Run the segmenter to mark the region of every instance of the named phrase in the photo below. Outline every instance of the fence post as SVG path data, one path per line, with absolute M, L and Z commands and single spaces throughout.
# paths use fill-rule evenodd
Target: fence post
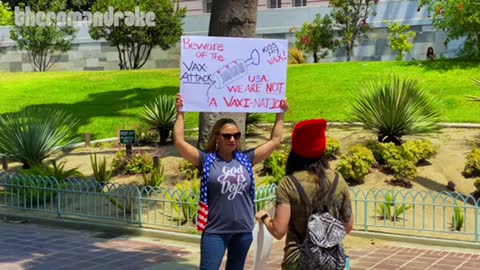
M 479 227 L 478 220 L 478 202 L 479 201 L 475 202 L 474 215 L 475 222 L 474 224 L 475 238 L 475 242 L 478 242 L 479 235 L 478 230 L 478 225 Z
M 160 167 L 160 157 L 158 155 L 154 155 L 156 156 L 153 156 L 153 166 L 155 170 L 159 171 Z
M 57 181 L 56 181 L 58 185 L 57 190 L 57 217 L 60 217 L 61 215 L 61 201 L 62 195 L 61 197 L 62 193 L 61 184 Z
M 85 147 L 91 147 L 91 133 L 85 133 Z
M 138 198 L 138 224 L 141 228 L 142 226 L 142 196 L 140 192 L 139 191 Z
M 364 223 L 365 221 L 364 230 L 366 232 L 368 232 L 368 193 L 367 192 L 367 197 L 365 198 L 364 199 L 365 204 L 364 205 Z M 359 194 L 355 194 L 355 200 L 357 200 L 357 195 Z

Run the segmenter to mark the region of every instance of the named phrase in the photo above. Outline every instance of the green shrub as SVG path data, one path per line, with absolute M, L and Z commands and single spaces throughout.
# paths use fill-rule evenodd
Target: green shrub
M 476 148 L 474 148 L 466 157 L 466 162 L 463 174 L 466 177 L 473 177 L 480 176 L 480 149 Z
M 177 214 L 177 216 L 182 215 L 182 224 L 189 222 L 196 223 L 195 219 L 199 208 L 198 203 L 199 198 L 200 200 L 200 180 L 196 174 L 191 180 L 185 180 L 180 183 L 176 184 L 176 191 L 168 199 L 172 201 L 172 206 L 174 210 Z
M 405 179 L 410 181 L 414 180 L 417 174 L 417 168 L 413 162 L 408 160 L 402 159 L 398 160 L 390 160 L 388 164 L 388 169 L 392 170 L 395 179 Z
M 136 133 L 135 144 L 136 146 L 153 145 L 157 143 L 159 140 L 159 136 L 158 132 L 150 129 L 144 125 L 139 125 L 139 126 L 135 128 L 135 135 Z
M 325 156 L 329 159 L 333 159 L 334 158 L 340 154 L 340 141 L 334 138 L 331 138 L 331 137 L 327 139 L 327 143 L 325 152 Z
M 153 157 L 150 155 L 146 153 L 140 153 L 142 154 L 137 154 L 133 155 L 131 159 L 129 159 L 127 164 L 125 168 L 125 173 L 131 175 L 137 174 L 148 173 L 152 171 L 153 167 Z
M 165 144 L 167 141 L 173 128 L 174 124 L 176 120 L 176 114 L 175 97 L 166 95 L 161 95 L 156 98 L 150 103 L 144 106 L 144 110 L 143 115 L 139 118 L 146 123 L 150 128 L 158 131 L 160 139 L 160 144 Z
M 458 207 L 458 203 L 456 202 L 455 201 L 454 213 L 452 217 L 452 219 L 449 225 L 450 230 L 453 231 L 461 231 L 463 226 L 464 220 L 464 214 L 463 216 L 462 208 Z
M 144 182 L 144 186 L 156 187 L 160 187 L 160 186 L 163 182 L 165 178 L 164 170 L 164 166 L 160 164 L 158 169 L 153 168 L 150 174 L 148 175 L 144 172 L 142 173 L 142 177 Z
M 115 156 L 112 160 L 112 165 L 111 163 L 113 173 L 116 175 L 123 173 L 123 172 L 128 163 L 128 160 L 126 150 L 121 150 L 115 153 Z
M 402 136 L 407 135 L 425 134 L 436 130 L 440 127 L 436 124 L 440 121 L 439 104 L 437 99 L 430 95 L 425 89 L 421 88 L 417 80 L 411 79 L 402 79 L 396 76 L 390 76 L 385 79 L 371 79 L 360 86 L 361 90 L 352 103 L 350 104 L 351 110 L 349 117 L 352 122 L 359 122 L 363 123 L 365 129 L 372 131 L 378 134 L 378 142 L 392 142 L 398 145 L 402 144 Z
M 365 177 L 370 171 L 370 169 L 375 162 L 375 160 L 371 150 L 363 146 L 359 145 L 355 145 L 345 154 L 341 155 L 340 161 L 336 169 L 347 181 L 357 183 L 363 183 Z
M 179 165 L 179 168 L 180 172 L 184 174 L 186 178 L 186 180 L 190 180 L 199 175 L 200 175 L 200 172 L 198 168 L 193 165 L 193 164 L 186 160 L 182 160 L 184 161 Z
M 372 153 L 376 161 L 380 164 L 385 165 L 384 155 L 383 153 L 385 149 L 385 144 L 379 142 L 377 141 L 371 140 L 367 142 L 365 146 L 372 151 Z
M 73 177 L 83 177 L 82 173 L 77 169 L 79 168 L 65 169 L 66 160 L 65 160 L 57 164 L 56 160 L 51 160 L 51 166 L 37 165 L 28 170 L 21 171 L 27 175 L 40 176 L 53 177 L 59 181 L 63 181 L 68 178 Z
M 402 214 L 412 207 L 412 205 L 401 204 L 399 207 L 396 201 L 395 201 L 391 192 L 388 192 L 385 196 L 384 202 L 379 203 L 379 208 L 377 211 L 378 214 L 380 219 L 388 219 L 392 221 L 396 221 Z
M 412 161 L 414 164 L 418 164 L 423 162 L 436 155 L 436 150 L 430 140 L 413 140 L 413 141 L 409 141 L 405 142 L 402 146 L 406 151 L 412 154 Z
M 59 111 L 48 109 L 28 108 L 21 112 L 17 113 L 9 113 L 0 115 L 0 153 L 4 153 L 10 157 L 23 163 L 23 168 L 28 169 L 33 166 L 42 164 L 42 161 L 62 151 L 65 147 L 78 141 L 75 137 L 75 132 L 79 124 L 79 120 L 69 114 Z
M 134 154 L 131 158 L 127 157 L 126 150 L 121 150 L 116 153 L 112 161 L 112 167 L 115 174 L 119 174 L 123 173 L 131 175 L 136 174 L 149 173 L 153 168 L 153 157 L 147 153 Z

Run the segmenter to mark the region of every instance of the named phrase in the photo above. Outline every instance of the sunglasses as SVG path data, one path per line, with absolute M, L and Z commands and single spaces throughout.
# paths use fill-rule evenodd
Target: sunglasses
M 233 134 L 229 133 L 225 133 L 219 134 L 222 136 L 224 140 L 229 140 L 233 137 L 236 140 L 240 139 L 241 135 L 241 132 L 238 132 Z

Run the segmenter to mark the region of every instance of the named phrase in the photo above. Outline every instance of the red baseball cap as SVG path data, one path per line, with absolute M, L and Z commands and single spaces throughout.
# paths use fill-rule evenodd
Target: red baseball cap
M 311 120 L 306 120 L 298 123 L 295 127 L 292 136 L 292 150 L 298 155 L 304 158 L 317 158 L 321 157 L 325 153 L 326 145 L 326 137 L 327 121 L 324 119 L 313 119 Z

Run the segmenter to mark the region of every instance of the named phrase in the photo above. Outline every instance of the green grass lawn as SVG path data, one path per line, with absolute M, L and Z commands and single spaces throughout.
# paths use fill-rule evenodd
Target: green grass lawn
M 143 105 L 159 94 L 164 93 L 174 95 L 178 92 L 179 82 L 179 69 L 174 69 L 158 70 L 87 72 L 6 73 L 0 73 L 0 113 L 20 111 L 28 107 L 47 107 L 71 112 L 81 119 L 81 126 L 79 133 L 91 132 L 96 139 L 116 136 L 116 129 L 135 128 L 139 123 L 137 116 L 141 113 Z M 310 118 L 325 118 L 330 121 L 346 121 L 347 102 L 356 95 L 356 84 L 370 77 L 378 77 L 396 74 L 419 79 L 421 84 L 441 99 L 443 106 L 443 122 L 480 122 L 480 103 L 472 102 L 465 99 L 465 95 L 480 95 L 480 88 L 473 83 L 470 78 L 480 79 L 480 69 L 478 61 L 451 61 L 409 62 L 400 63 L 392 62 L 373 62 L 329 63 L 289 66 L 287 86 L 287 95 L 291 108 L 286 117 L 286 121 L 297 121 Z M 198 113 L 187 113 L 186 127 L 196 127 L 198 123 Z M 274 116 L 270 113 L 265 120 L 272 121 Z

